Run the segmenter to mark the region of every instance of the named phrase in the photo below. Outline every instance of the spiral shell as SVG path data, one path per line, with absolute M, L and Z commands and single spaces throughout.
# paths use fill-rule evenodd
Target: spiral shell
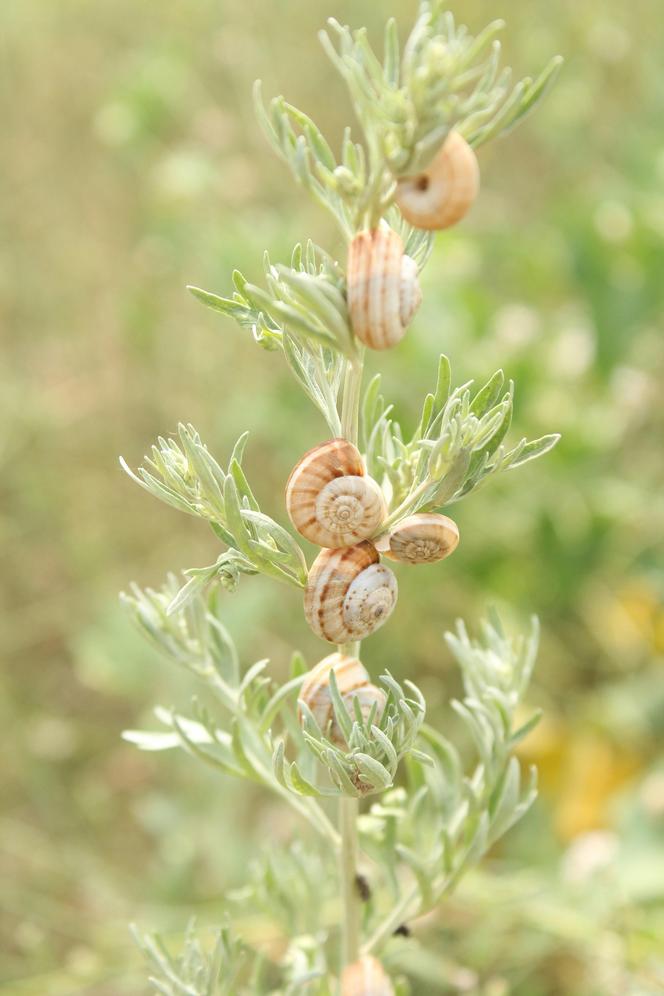
M 445 558 L 454 552 L 459 542 L 459 531 L 455 522 L 450 517 L 434 513 L 427 514 L 421 513 L 403 519 L 393 531 L 379 540 L 376 545 L 380 552 L 391 559 L 410 564 L 434 563 Z
M 458 132 L 452 130 L 430 166 L 421 175 L 401 178 L 397 185 L 396 202 L 406 220 L 418 229 L 439 230 L 453 225 L 466 215 L 478 194 L 480 177 L 477 159 L 472 149 Z
M 374 546 L 366 541 L 355 546 L 343 549 L 323 549 L 315 560 L 310 570 L 304 596 L 304 613 L 311 627 L 318 636 L 332 643 L 341 644 L 364 639 L 386 622 L 397 601 L 397 583 L 393 572 L 379 562 L 380 558 Z
M 286 506 L 291 521 L 300 534 L 319 546 L 337 548 L 353 545 L 371 536 L 386 517 L 386 506 L 381 487 L 366 474 L 361 456 L 355 446 L 343 439 L 334 439 L 317 446 L 304 455 L 291 473 L 286 489 Z
M 394 996 L 394 989 L 390 980 L 379 961 L 371 956 L 365 956 L 344 968 L 341 980 L 341 996 Z
M 376 722 L 380 721 L 386 702 L 386 696 L 383 691 L 370 683 L 369 676 L 359 659 L 336 653 L 323 659 L 307 675 L 301 689 L 300 700 L 308 706 L 322 731 L 327 732 L 331 740 L 341 746 L 345 746 L 346 742 L 336 720 L 330 690 L 330 673 L 334 671 L 338 689 L 342 699 L 351 718 L 355 718 L 354 699 L 358 700 L 360 711 L 365 721 L 369 716 L 375 703 L 376 707 Z
M 387 227 L 358 233 L 351 243 L 348 258 L 348 304 L 351 322 L 355 335 L 367 346 L 376 350 L 384 350 L 397 344 L 403 336 L 422 300 L 417 265 L 411 257 L 405 255 L 402 239 L 396 232 Z

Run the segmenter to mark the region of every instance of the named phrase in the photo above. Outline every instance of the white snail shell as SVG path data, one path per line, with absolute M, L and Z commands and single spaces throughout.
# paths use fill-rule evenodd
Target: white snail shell
M 344 968 L 341 980 L 341 996 L 394 996 L 394 989 L 390 980 L 379 961 L 371 956 L 365 956 Z
M 304 596 L 304 613 L 311 627 L 318 636 L 332 643 L 342 644 L 364 639 L 386 622 L 395 606 L 397 598 L 397 583 L 393 572 L 379 562 L 380 558 L 374 546 L 366 541 L 355 546 L 342 549 L 323 549 L 310 569 Z
M 359 659 L 338 653 L 334 653 L 323 659 L 308 673 L 302 686 L 299 699 L 307 705 L 321 730 L 329 736 L 331 740 L 340 746 L 346 746 L 346 742 L 336 720 L 330 690 L 330 673 L 334 671 L 338 690 L 351 719 L 355 718 L 354 698 L 358 700 L 361 713 L 366 722 L 375 703 L 375 722 L 379 722 L 386 704 L 386 694 L 370 682 L 369 676 Z
M 371 231 L 363 231 L 356 235 L 349 248 L 347 281 L 348 305 L 352 328 L 356 336 L 367 346 L 376 350 L 386 349 L 398 344 L 422 301 L 417 265 L 413 259 L 405 255 L 402 239 L 396 232 L 385 226 Z
M 480 177 L 477 159 L 473 150 L 458 132 L 452 131 L 428 168 L 421 175 L 401 178 L 397 185 L 396 202 L 404 218 L 416 228 L 431 230 L 440 230 L 453 225 L 466 215 L 478 194 Z
M 373 535 L 387 515 L 385 502 L 380 485 L 366 474 L 361 455 L 354 445 L 343 439 L 334 439 L 317 446 L 304 455 L 291 473 L 286 489 L 286 506 L 291 521 L 300 534 L 319 546 L 337 548 L 353 545 Z
M 434 513 L 421 513 L 405 518 L 388 534 L 376 542 L 377 549 L 390 559 L 411 564 L 433 563 L 442 560 L 454 552 L 459 542 L 459 531 L 455 522 L 445 515 Z

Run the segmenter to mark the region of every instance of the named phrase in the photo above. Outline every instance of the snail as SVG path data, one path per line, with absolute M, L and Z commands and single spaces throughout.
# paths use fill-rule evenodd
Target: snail
M 330 673 L 334 671 L 338 689 L 342 699 L 351 718 L 355 718 L 354 700 L 357 699 L 361 713 L 365 721 L 369 718 L 375 703 L 375 722 L 379 722 L 386 704 L 386 693 L 370 682 L 368 673 L 357 658 L 335 653 L 321 660 L 307 675 L 301 689 L 300 700 L 307 705 L 323 733 L 329 732 L 329 736 L 332 741 L 340 746 L 346 746 L 346 741 L 336 720 L 330 690 Z
M 343 971 L 341 981 L 341 996 L 394 996 L 394 989 L 390 980 L 379 961 L 375 958 L 367 955 L 348 965 Z
M 393 611 L 397 597 L 397 581 L 392 571 L 380 563 L 379 555 L 371 543 L 365 541 L 355 546 L 342 549 L 323 549 L 310 569 L 304 596 L 304 610 L 306 618 L 315 634 L 332 643 L 342 644 L 364 639 L 380 627 Z
M 391 559 L 410 564 L 432 563 L 442 560 L 454 552 L 459 542 L 459 531 L 455 522 L 445 515 L 434 513 L 420 513 L 405 518 L 391 531 L 377 541 L 376 546 L 380 553 Z
M 352 328 L 356 336 L 367 346 L 376 350 L 384 350 L 397 344 L 402 338 L 422 300 L 416 261 L 404 254 L 402 238 L 387 226 L 370 231 L 362 231 L 355 236 L 349 248 L 347 283 L 348 305 Z
M 428 168 L 419 175 L 400 178 L 397 183 L 396 202 L 404 218 L 415 227 L 428 230 L 438 230 L 452 226 L 467 214 L 478 193 L 480 176 L 477 159 L 473 150 L 458 132 L 452 130 Z
M 319 546 L 337 548 L 353 545 L 373 535 L 387 515 L 383 494 L 379 484 L 366 474 L 361 455 L 355 446 L 343 439 L 334 439 L 317 446 L 304 455 L 291 473 L 286 489 L 286 505 L 290 519 L 299 533 Z

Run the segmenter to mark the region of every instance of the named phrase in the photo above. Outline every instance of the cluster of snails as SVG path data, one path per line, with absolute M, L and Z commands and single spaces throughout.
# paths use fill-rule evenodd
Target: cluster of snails
M 388 512 L 380 485 L 367 474 L 361 455 L 354 445 L 343 439 L 334 439 L 314 447 L 298 463 L 291 474 L 286 487 L 286 505 L 291 522 L 300 534 L 322 548 L 310 569 L 304 595 L 305 616 L 314 632 L 326 641 L 339 645 L 359 641 L 369 636 L 387 620 L 397 601 L 397 582 L 393 571 L 381 562 L 381 554 L 390 559 L 412 564 L 436 562 L 452 553 L 459 541 L 458 529 L 452 520 L 441 514 L 417 514 L 404 519 L 394 529 L 380 533 Z
M 309 571 L 304 597 L 304 614 L 313 631 L 321 638 L 338 646 L 364 640 L 386 622 L 397 603 L 397 580 L 392 570 L 381 562 L 381 554 L 390 559 L 412 564 L 440 561 L 454 551 L 460 538 L 454 521 L 441 514 L 410 515 L 391 530 L 380 531 L 388 513 L 381 486 L 367 474 L 361 455 L 354 445 L 340 437 L 318 445 L 303 456 L 290 475 L 286 488 L 286 507 L 292 523 L 300 534 L 322 548 Z M 330 687 L 330 673 L 334 671 L 338 689 L 351 717 L 355 716 L 355 699 L 366 721 L 375 705 L 374 715 L 380 719 L 385 706 L 385 694 L 373 684 L 358 658 L 334 653 L 318 663 L 305 680 L 300 697 L 332 741 L 342 746 L 345 742 L 334 716 Z
M 347 291 L 349 315 L 354 334 L 370 349 L 383 350 L 395 346 L 403 337 L 422 300 L 416 261 L 405 254 L 402 238 L 387 226 L 372 230 L 359 232 L 350 243 L 347 271 Z M 474 151 L 457 131 L 451 131 L 428 169 L 417 175 L 397 179 L 395 199 L 403 217 L 416 228 L 427 230 L 441 230 L 457 223 L 469 210 L 479 191 L 479 168 Z

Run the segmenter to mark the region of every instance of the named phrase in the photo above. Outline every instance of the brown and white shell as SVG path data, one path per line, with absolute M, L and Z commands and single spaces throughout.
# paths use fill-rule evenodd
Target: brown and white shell
M 304 610 L 307 621 L 317 635 L 332 643 L 341 644 L 362 640 L 370 635 L 386 622 L 395 606 L 397 598 L 397 581 L 392 571 L 381 563 L 374 545 L 365 541 L 355 546 L 342 549 L 323 549 L 310 568 L 304 596 Z
M 352 963 L 343 970 L 341 981 L 341 996 L 394 996 L 394 989 L 388 976 L 379 961 L 372 956 L 367 955 Z
M 321 730 L 329 736 L 331 740 L 341 746 L 346 746 L 346 742 L 335 716 L 330 690 L 330 675 L 333 670 L 340 695 L 351 718 L 355 720 L 355 711 L 354 700 L 357 699 L 361 714 L 366 722 L 375 704 L 375 721 L 379 722 L 386 704 L 386 694 L 370 682 L 369 676 L 359 659 L 336 652 L 320 661 L 306 676 L 300 692 L 300 700 L 307 705 Z
M 386 517 L 386 505 L 380 485 L 366 474 L 361 455 L 354 445 L 343 439 L 337 438 L 321 444 L 306 453 L 291 473 L 286 488 L 286 505 L 289 516 L 296 530 L 303 536 L 319 546 L 337 548 L 353 545 L 373 535 Z
M 395 200 L 404 218 L 415 227 L 428 230 L 440 230 L 454 225 L 466 215 L 478 195 L 480 178 L 478 162 L 473 150 L 458 132 L 452 131 L 428 168 L 417 176 L 404 177 L 398 180 Z
M 422 300 L 416 261 L 404 254 L 403 240 L 396 232 L 386 227 L 381 227 L 374 230 L 360 232 L 354 237 L 349 249 L 347 275 L 348 308 L 354 333 L 369 349 L 382 350 L 395 346 L 403 337 Z
M 377 541 L 377 549 L 388 558 L 405 563 L 416 564 L 433 563 L 444 559 L 454 552 L 459 542 L 459 528 L 452 519 L 444 515 L 436 513 L 420 513 L 405 518 L 388 534 Z

